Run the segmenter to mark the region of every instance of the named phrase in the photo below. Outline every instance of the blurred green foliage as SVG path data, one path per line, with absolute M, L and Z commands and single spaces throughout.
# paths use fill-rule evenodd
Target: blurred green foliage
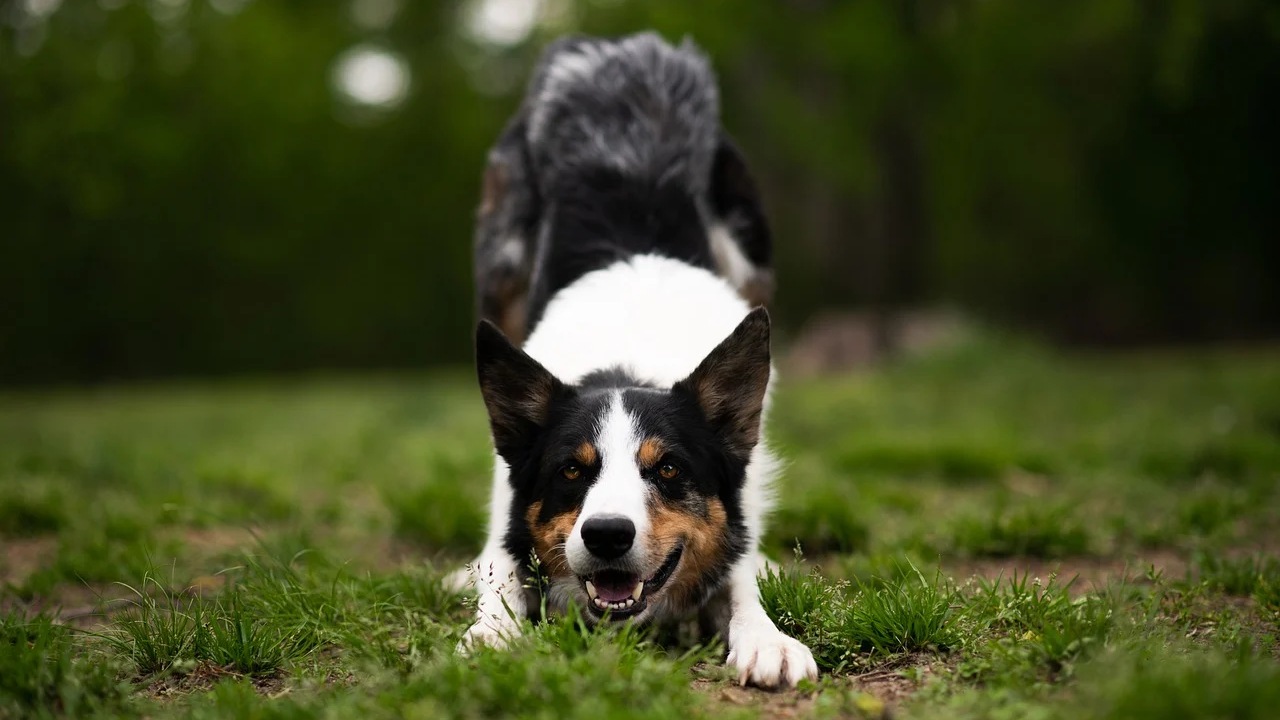
M 516 104 L 527 72 L 545 40 L 570 30 L 613 35 L 653 26 L 672 40 L 689 34 L 709 52 L 721 77 L 725 123 L 751 157 L 775 225 L 780 279 L 778 316 L 792 325 L 825 305 L 881 309 L 951 301 L 1073 341 L 1130 342 L 1261 337 L 1280 331 L 1280 215 L 1273 209 L 1280 185 L 1280 7 L 1264 0 L 1079 0 L 1067 4 L 1013 0 L 810 0 L 692 3 L 681 0 L 528 0 L 540 10 L 530 31 L 496 40 L 474 30 L 486 11 L 519 15 L 520 3 L 474 0 L 311 2 L 300 0 L 0 0 L 0 383 L 94 381 L 143 376 L 344 367 L 394 367 L 463 360 L 470 355 L 470 232 L 484 152 Z M 396 107 L 382 110 L 345 100 L 334 82 L 340 58 L 358 46 L 393 52 L 409 71 L 408 93 Z

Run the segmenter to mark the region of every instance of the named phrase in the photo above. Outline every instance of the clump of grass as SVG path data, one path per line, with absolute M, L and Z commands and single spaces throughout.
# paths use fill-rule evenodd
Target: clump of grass
M 1176 482 L 1189 482 L 1205 477 L 1213 477 L 1233 482 L 1271 476 L 1280 471 L 1280 448 L 1273 438 L 1258 432 L 1242 432 L 1203 440 L 1197 443 L 1184 443 L 1160 448 L 1147 454 L 1140 464 L 1142 470 L 1153 477 Z
M 849 611 L 848 626 L 860 632 L 872 647 L 881 652 L 907 652 L 931 648 L 944 648 L 953 645 L 956 639 L 950 625 L 952 591 L 938 575 L 931 583 L 912 565 L 913 573 L 903 575 L 900 580 L 877 583 L 871 586 L 863 586 L 855 597 Z
M 125 612 L 102 637 L 121 656 L 131 661 L 141 675 L 150 675 L 206 662 L 252 676 L 274 673 L 290 661 L 315 651 L 324 641 L 307 617 L 269 612 L 278 601 L 272 594 L 288 593 L 295 588 L 259 585 L 254 588 L 236 585 L 222 595 L 211 598 L 196 596 L 188 598 L 174 593 L 149 575 L 139 588 L 128 587 L 135 595 L 134 606 Z
M 147 575 L 139 589 L 128 586 L 136 598 L 134 606 L 125 611 L 103 636 L 106 641 L 118 654 L 132 662 L 140 674 L 147 675 L 164 671 L 182 660 L 194 661 L 197 653 L 193 650 L 203 610 L 197 605 L 190 613 L 177 610 L 177 599 L 169 589 Z
M 453 648 L 474 611 L 466 607 L 456 592 L 446 586 L 442 575 L 430 568 L 420 568 L 380 577 L 353 578 L 338 585 L 343 601 L 352 607 L 335 627 L 336 641 L 354 657 L 371 660 L 379 667 L 391 670 L 403 677 L 420 667 L 440 648 Z
M 938 576 L 931 582 L 912 565 L 909 570 L 892 579 L 881 579 L 856 586 L 846 581 L 829 581 L 816 572 L 801 576 L 793 571 L 777 572 L 770 570 L 760 581 L 760 593 L 764 607 L 780 628 L 804 642 L 811 648 L 820 667 L 837 671 L 852 662 L 857 654 L 874 652 L 887 654 L 932 649 L 944 650 L 957 644 L 958 638 L 951 623 L 953 590 Z
M 383 489 L 383 499 L 392 516 L 394 533 L 401 538 L 430 547 L 452 547 L 469 552 L 478 550 L 484 539 L 485 520 L 483 499 L 487 486 L 490 455 L 482 454 L 483 463 L 472 456 L 458 457 L 441 453 L 432 456 L 428 462 L 427 478 L 410 486 L 395 486 Z
M 554 709 L 556 717 L 592 719 L 603 717 L 636 718 L 684 718 L 700 714 L 701 697 L 689 688 L 689 675 L 694 664 L 708 656 L 702 648 L 676 656 L 664 653 L 651 642 L 648 634 L 631 625 L 590 629 L 573 615 L 526 629 L 526 635 L 504 650 L 481 649 L 469 658 L 443 651 L 395 690 L 397 702 L 413 706 L 422 716 L 491 717 L 521 715 L 533 708 Z
M 23 482 L 0 488 L 0 537 L 26 537 L 58 531 L 67 521 L 65 510 L 67 504 L 59 486 L 47 482 L 38 484 Z
M 1280 666 L 1270 659 L 1248 652 L 1223 653 L 1193 651 L 1181 654 L 1164 649 L 1139 648 L 1093 668 L 1069 712 L 1064 708 L 1058 713 L 1061 717 L 1082 715 L 1115 720 L 1154 720 L 1166 718 L 1231 718 L 1246 720 L 1275 718 L 1280 702 Z
M 962 517 L 953 525 L 949 540 L 950 547 L 962 555 L 990 557 L 1029 556 L 1047 558 L 1056 558 L 1086 554 L 1090 551 L 1089 537 L 1083 525 L 1062 507 L 1027 506 L 1012 510 L 1002 507 L 997 508 L 991 515 L 983 517 Z
M 1220 490 L 1193 494 L 1178 504 L 1175 527 L 1179 532 L 1203 536 L 1211 535 L 1228 526 L 1240 513 L 1242 503 L 1240 499 Z
M 840 553 L 857 551 L 867 547 L 869 536 L 868 526 L 857 504 L 850 501 L 848 493 L 834 487 L 826 487 L 792 497 L 777 510 L 771 518 L 769 536 L 775 539 L 774 545 L 781 547 L 803 546 L 810 553 Z
M 1061 671 L 1068 663 L 1101 646 L 1114 625 L 1114 605 L 1105 597 L 1090 595 L 1073 598 L 1069 592 L 1071 582 L 1060 585 L 1053 575 L 1046 582 L 1015 573 L 1009 580 L 976 580 L 976 592 L 966 605 L 966 617 L 975 627 L 1000 633 L 996 649 L 1010 661 L 1025 660 L 1054 672 Z
M 0 717 L 42 717 L 63 714 L 74 717 L 117 703 L 125 696 L 125 686 L 116 680 L 117 668 L 101 658 L 76 657 L 68 628 L 55 624 L 48 616 L 40 615 L 28 618 L 17 612 L 0 613 Z
M 1261 590 L 1264 597 L 1268 597 L 1274 588 L 1280 587 L 1280 561 L 1273 557 L 1258 555 L 1252 555 L 1235 558 L 1229 558 L 1219 553 L 1200 552 L 1195 555 L 1193 565 L 1202 582 L 1212 589 L 1231 595 L 1245 597 L 1253 595 Z

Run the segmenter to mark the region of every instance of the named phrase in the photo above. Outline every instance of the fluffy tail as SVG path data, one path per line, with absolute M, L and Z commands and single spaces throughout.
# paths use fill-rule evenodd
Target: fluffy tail
M 566 38 L 548 47 L 531 81 L 526 101 L 526 142 L 543 197 L 553 197 L 574 179 L 611 171 L 621 176 L 667 187 L 678 187 L 696 198 L 705 194 L 719 137 L 719 99 L 714 75 L 704 54 L 688 40 L 674 48 L 654 33 L 643 33 L 616 40 L 589 38 Z

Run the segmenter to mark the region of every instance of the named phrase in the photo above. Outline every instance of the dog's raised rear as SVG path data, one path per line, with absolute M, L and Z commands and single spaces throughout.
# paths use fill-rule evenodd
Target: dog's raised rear
M 771 238 L 758 195 L 742 156 L 720 127 L 718 91 L 707 59 L 689 42 L 674 48 L 654 34 L 641 34 L 614 41 L 586 38 L 566 38 L 548 47 L 530 81 L 524 102 L 491 151 L 485 173 L 475 241 L 475 272 L 478 312 L 519 343 L 536 326 L 550 297 L 585 273 L 632 254 L 655 253 L 714 271 L 729 281 L 751 305 L 766 304 L 772 297 Z

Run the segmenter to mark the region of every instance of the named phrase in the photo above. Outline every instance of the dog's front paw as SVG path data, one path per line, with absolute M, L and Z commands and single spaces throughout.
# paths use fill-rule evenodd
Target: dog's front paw
M 456 649 L 460 654 L 467 654 L 483 646 L 499 649 L 505 648 L 510 642 L 520 634 L 520 626 L 515 623 L 502 623 L 487 619 L 481 619 L 471 626 L 464 635 Z
M 732 638 L 727 663 L 737 668 L 739 685 L 751 684 L 763 688 L 795 687 L 802 679 L 816 680 L 818 670 L 809 647 L 770 626 L 744 629 Z

